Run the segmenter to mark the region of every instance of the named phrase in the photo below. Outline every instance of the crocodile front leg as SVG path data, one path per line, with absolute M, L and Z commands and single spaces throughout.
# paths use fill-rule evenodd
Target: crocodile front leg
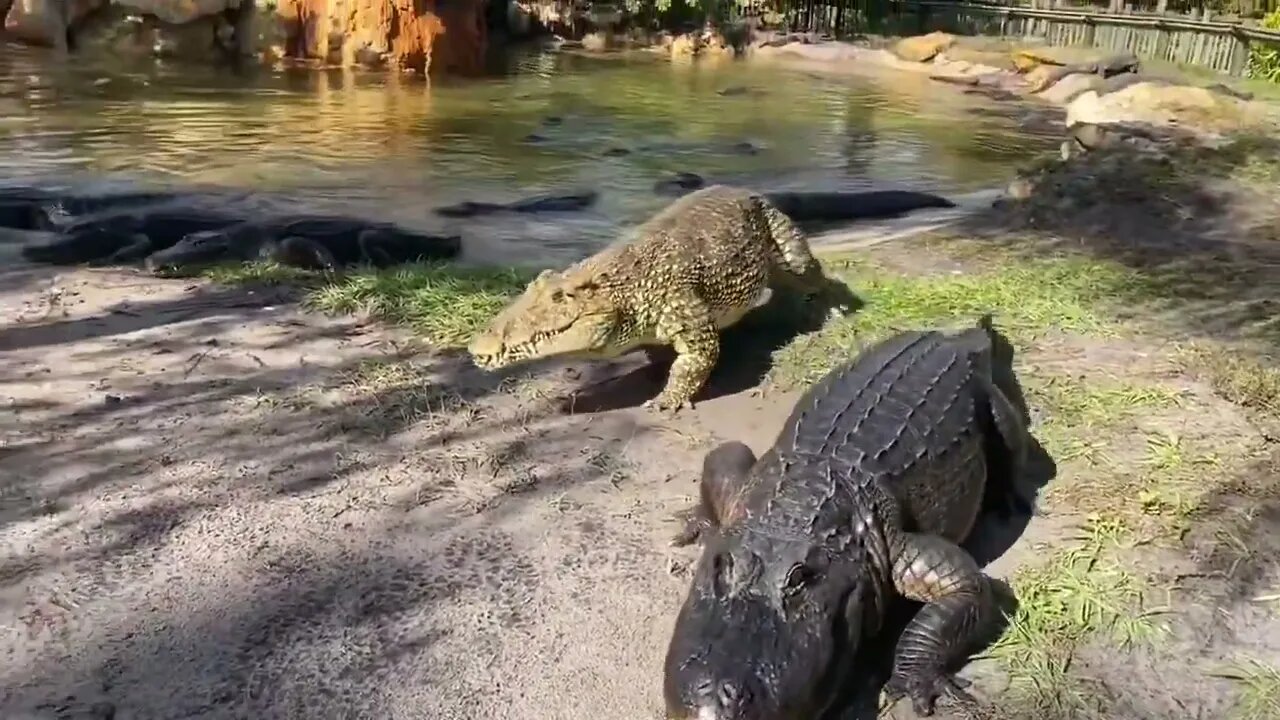
M 699 483 L 700 500 L 692 509 L 685 512 L 683 529 L 671 538 L 670 544 L 677 547 L 686 546 L 700 539 L 707 530 L 720 528 L 738 516 L 739 503 L 746 489 L 747 476 L 757 459 L 752 450 L 742 442 L 730 441 L 717 446 L 704 457 L 702 473 Z
M 657 339 L 671 345 L 675 351 L 676 357 L 670 369 L 666 385 L 659 395 L 643 404 L 647 408 L 675 413 L 684 407 L 692 407 L 692 397 L 705 385 L 718 358 L 719 339 L 710 308 L 700 299 L 691 294 L 670 298 L 656 329 Z
M 892 701 L 909 694 L 915 712 L 923 717 L 933 715 L 936 699 L 945 694 L 970 706 L 976 703 L 948 670 L 968 653 L 983 629 L 994 602 L 988 579 L 981 572 L 973 558 L 956 545 L 938 536 L 904 532 L 893 545 L 893 581 L 898 592 L 909 599 L 926 603 L 907 626 L 898 642 L 891 677 L 885 687 L 886 694 Z

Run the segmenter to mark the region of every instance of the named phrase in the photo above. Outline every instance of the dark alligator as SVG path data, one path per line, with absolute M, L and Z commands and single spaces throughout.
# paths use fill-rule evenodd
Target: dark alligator
M 434 212 L 439 215 L 447 217 L 467 217 L 504 212 L 522 213 L 565 212 L 583 210 L 594 204 L 599 197 L 596 191 L 559 195 L 538 196 L 509 203 L 498 203 L 466 201 L 453 205 L 436 208 Z
M 849 717 L 848 693 L 867 673 L 856 660 L 904 598 L 924 603 L 899 638 L 885 691 L 890 700 L 908 695 L 917 714 L 932 715 L 939 696 L 974 702 L 951 673 L 998 620 L 994 588 L 973 557 L 961 548 L 982 510 L 1008 517 L 1031 509 L 1021 475 L 1033 441 L 1013 371 L 992 360 L 1007 343 L 985 316 L 976 327 L 954 334 L 931 331 L 904 332 L 877 343 L 809 388 L 801 397 L 773 445 L 758 459 L 743 443 L 724 443 L 705 457 L 700 503 L 673 544 L 682 545 L 700 538 L 704 549 L 676 623 L 665 661 L 664 697 L 671 720 L 827 720 Z
M 123 209 L 160 203 L 178 198 L 179 194 L 159 191 L 85 193 L 51 190 L 27 186 L 0 187 L 0 227 L 27 230 L 46 230 L 55 229 L 61 219 L 93 214 L 115 209 Z
M 219 229 L 244 221 L 241 216 L 229 212 L 184 206 L 172 207 L 138 208 L 89 216 L 61 228 L 55 241 L 24 245 L 20 253 L 29 261 L 54 264 L 110 264 L 135 262 L 154 252 L 170 247 L 192 233 Z
M 765 193 L 766 197 L 786 215 L 803 226 L 809 226 L 863 219 L 884 219 L 897 217 L 909 212 L 930 208 L 953 208 L 955 204 L 945 198 L 929 193 L 901 190 L 877 190 L 858 192 L 779 192 Z
M 210 266 L 231 261 L 269 260 L 300 268 L 334 270 L 344 266 L 367 264 L 380 267 L 421 260 L 440 260 L 456 257 L 462 249 L 459 236 L 437 236 L 411 232 L 390 223 L 366 221 L 342 216 L 312 215 L 279 217 L 265 220 L 241 222 L 232 226 L 190 234 L 172 246 L 149 255 L 143 263 L 149 272 L 163 276 L 180 276 L 192 274 Z
M 863 219 L 885 219 L 900 216 L 906 213 L 927 208 L 954 208 L 955 204 L 943 197 L 929 193 L 903 190 L 877 190 L 856 192 L 782 191 L 764 193 L 765 197 L 793 221 L 809 226 Z M 681 172 L 673 176 L 656 182 L 653 188 L 656 194 L 679 197 L 706 185 L 705 179 L 695 173 Z

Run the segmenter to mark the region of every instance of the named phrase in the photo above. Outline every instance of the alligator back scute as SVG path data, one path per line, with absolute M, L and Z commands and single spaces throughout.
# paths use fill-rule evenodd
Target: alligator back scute
M 823 457 L 853 478 L 883 478 L 887 489 L 902 502 L 907 525 L 959 540 L 970 530 L 982 497 L 987 465 L 983 444 L 985 428 L 977 412 L 975 373 L 983 372 L 990 345 L 978 334 L 945 335 L 939 332 L 910 332 L 894 336 L 867 349 L 858 359 L 838 369 L 811 388 L 799 403 L 785 427 L 781 446 L 796 454 Z

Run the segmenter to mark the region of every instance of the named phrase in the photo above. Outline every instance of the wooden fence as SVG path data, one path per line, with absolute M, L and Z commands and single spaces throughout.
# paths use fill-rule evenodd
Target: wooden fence
M 1082 46 L 1133 52 L 1144 59 L 1190 64 L 1237 76 L 1244 74 L 1252 45 L 1261 44 L 1280 49 L 1280 33 L 1236 24 L 1168 15 L 1104 12 L 934 0 L 818 0 L 802 0 L 793 4 L 783 0 L 783 11 L 793 29 L 845 36 L 858 32 L 904 35 L 940 30 L 965 35 L 989 35 L 1005 37 L 1036 37 L 1051 45 Z

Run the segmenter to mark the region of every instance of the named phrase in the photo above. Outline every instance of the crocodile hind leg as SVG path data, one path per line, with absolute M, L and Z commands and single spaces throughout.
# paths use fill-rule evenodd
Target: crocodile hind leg
M 752 450 L 742 442 L 730 441 L 721 444 L 709 451 L 704 458 L 701 478 L 699 482 L 699 502 L 690 510 L 684 513 L 684 527 L 671 538 L 670 544 L 677 547 L 686 546 L 700 539 L 706 531 L 719 528 L 736 517 L 748 474 L 757 459 Z
M 988 579 L 982 574 L 975 560 L 958 546 L 939 536 L 904 532 L 891 548 L 895 557 L 892 574 L 896 589 L 903 596 L 925 604 L 906 627 L 897 644 L 891 676 L 884 690 L 890 701 L 908 695 L 914 710 L 920 716 L 931 716 L 938 697 L 945 695 L 966 705 L 972 705 L 976 702 L 953 676 L 951 668 L 966 655 L 983 632 L 990 612 L 995 606 Z
M 333 253 L 319 243 L 299 236 L 290 236 L 283 239 L 268 251 L 268 257 L 276 262 L 286 265 L 307 269 L 335 270 L 339 264 Z
M 691 407 L 693 397 L 707 382 L 719 355 L 719 338 L 710 308 L 691 293 L 684 296 L 669 297 L 657 327 L 657 339 L 671 345 L 676 352 L 665 386 L 658 396 L 644 403 L 644 407 L 674 413 L 685 407 Z

